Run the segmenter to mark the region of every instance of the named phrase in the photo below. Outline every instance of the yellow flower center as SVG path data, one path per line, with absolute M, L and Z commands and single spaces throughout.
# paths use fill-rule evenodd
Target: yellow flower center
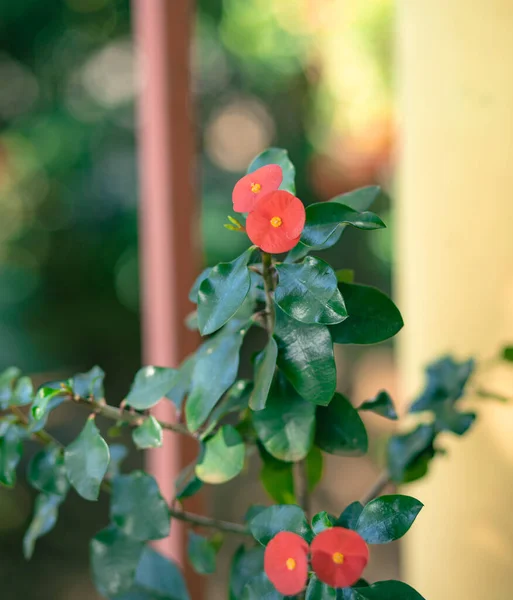
M 271 218 L 270 222 L 271 226 L 277 228 L 281 226 L 282 224 L 282 220 L 279 216 L 275 216 Z
M 342 553 L 336 552 L 335 552 L 332 557 L 334 563 L 339 564 L 343 564 L 344 560 L 344 556 Z
M 295 569 L 296 567 L 296 561 L 292 558 L 288 558 L 286 562 L 286 565 L 287 569 L 291 571 Z
M 253 193 L 257 193 L 260 192 L 261 188 L 261 185 L 258 183 L 251 183 L 251 190 Z

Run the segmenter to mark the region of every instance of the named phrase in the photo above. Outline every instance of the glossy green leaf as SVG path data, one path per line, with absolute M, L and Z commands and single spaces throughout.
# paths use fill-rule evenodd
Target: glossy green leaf
M 198 294 L 201 284 L 209 275 L 213 267 L 207 267 L 199 274 L 194 283 L 190 291 L 188 296 L 190 301 L 196 304 L 198 303 Z
M 143 550 L 136 570 L 134 584 L 128 593 L 121 596 L 116 596 L 116 600 L 190 600 L 182 573 L 177 565 L 160 554 L 151 548 L 146 546 Z
M 23 451 L 23 447 L 21 437 L 21 432 L 15 424 L 6 424 L 0 436 L 0 484 L 10 488 L 15 486 L 16 480 L 16 469 L 21 459 Z
M 88 419 L 81 433 L 65 450 L 64 458 L 67 475 L 70 482 L 79 494 L 87 500 L 97 500 L 101 483 L 107 471 L 110 457 L 108 445 L 101 436 L 99 431 L 92 419 Z
M 296 504 L 296 500 L 294 488 L 293 463 L 285 462 L 276 459 L 266 452 L 265 450 L 261 449 L 261 455 L 263 463 L 260 475 L 260 479 L 265 490 L 274 501 L 279 504 Z
M 312 247 L 322 246 L 339 227 L 343 225 L 350 225 L 358 229 L 369 230 L 380 229 L 386 227 L 382 220 L 375 214 L 369 211 L 361 212 L 338 202 L 322 202 L 309 205 L 306 210 L 306 222 L 305 227 L 301 235 L 301 242 L 307 246 Z
M 351 269 L 342 269 L 335 271 L 335 273 L 337 278 L 337 282 L 342 283 L 353 283 L 354 281 L 354 271 Z
M 314 446 L 312 447 L 305 460 L 306 470 L 306 474 L 309 492 L 312 493 L 316 488 L 322 479 L 323 473 L 323 466 L 324 462 L 322 453 L 320 449 Z
M 21 374 L 21 370 L 16 367 L 9 367 L 0 374 L 0 410 L 6 409 L 10 404 L 13 393 L 13 386 L 15 381 Z
M 197 465 L 195 471 L 198 478 L 207 483 L 214 484 L 218 484 L 226 482 L 237 476 L 242 470 L 244 466 L 245 450 L 244 443 L 240 435 L 235 428 L 230 425 L 225 425 L 219 429 L 217 433 L 205 443 L 203 455 Z
M 58 516 L 58 509 L 63 499 L 61 496 L 41 494 L 36 497 L 33 518 L 23 538 L 23 552 L 24 556 L 27 560 L 32 557 L 37 539 L 48 533 L 55 526 Z
M 337 324 L 347 318 L 347 312 L 342 298 L 337 289 L 337 279 L 334 271 L 325 261 L 312 257 L 306 257 L 302 264 L 290 264 L 284 263 L 276 265 L 279 278 L 274 297 L 276 303 L 284 312 L 297 321 L 308 324 L 318 323 L 323 324 Z
M 201 490 L 205 482 L 202 481 L 194 475 L 194 476 L 179 486 L 177 481 L 176 490 L 176 499 L 180 501 L 193 496 Z
M 38 389 L 31 407 L 31 416 L 35 421 L 39 421 L 45 419 L 52 408 L 58 405 L 63 401 L 64 392 L 61 388 L 56 389 L 53 387 L 45 385 Z M 58 399 L 56 403 L 51 402 Z
M 390 580 L 375 583 L 369 586 L 349 588 L 344 588 L 345 594 L 342 596 L 343 600 L 425 600 L 421 595 L 408 585 L 402 582 Z
M 195 572 L 199 574 L 206 575 L 214 573 L 216 569 L 217 548 L 211 543 L 209 539 L 203 536 L 197 534 L 190 530 L 188 531 L 188 559 Z
M 502 358 L 507 361 L 512 362 L 513 362 L 513 346 L 508 346 L 503 348 L 502 353 Z
M 33 400 L 34 392 L 32 383 L 29 377 L 21 377 L 16 383 L 10 402 L 10 406 L 24 406 L 30 404 Z
M 248 408 L 250 398 L 253 388 L 253 382 L 246 380 L 239 380 L 232 385 L 219 404 L 213 410 L 208 421 L 208 425 L 203 435 L 210 432 L 223 418 L 232 413 L 239 413 Z
M 336 525 L 347 529 L 356 530 L 358 520 L 363 510 L 363 504 L 357 501 L 355 501 L 347 506 L 341 514 L 337 520 Z
M 170 524 L 170 516 L 169 509 L 159 490 L 158 484 L 152 476 L 141 471 L 135 471 L 128 475 L 120 475 L 113 480 L 110 513 L 112 521 L 129 537 L 142 541 L 162 539 L 169 534 Z
M 315 535 L 316 535 L 323 531 L 332 527 L 336 524 L 337 518 L 325 511 L 321 511 L 313 516 L 312 521 L 312 529 Z
M 258 155 L 251 163 L 247 172 L 251 173 L 263 166 L 271 164 L 277 164 L 282 168 L 283 176 L 283 180 L 279 189 L 295 194 L 295 168 L 288 156 L 288 152 L 284 149 L 271 147 Z
M 30 484 L 37 490 L 46 494 L 61 496 L 65 496 L 69 488 L 69 484 L 66 473 L 63 454 L 61 449 L 54 446 L 40 451 L 32 457 L 29 463 L 27 471 L 27 478 Z
M 382 390 L 373 399 L 366 401 L 360 405 L 359 410 L 370 411 L 391 420 L 397 420 L 398 416 L 394 404 L 390 395 L 386 391 Z
M 331 331 L 334 342 L 342 344 L 372 344 L 381 342 L 395 335 L 403 327 L 403 321 L 400 313 L 396 306 L 385 294 L 373 287 L 358 284 L 340 283 L 338 287 L 343 296 L 349 317 L 344 321 L 332 327 Z
M 145 419 L 143 423 L 132 431 L 132 437 L 135 444 L 138 448 L 143 449 L 154 448 L 162 446 L 162 439 L 163 437 L 162 428 L 159 422 L 151 415 Z
M 234 555 L 230 571 L 230 600 L 240 600 L 243 590 L 246 584 L 252 579 L 263 572 L 264 560 L 264 549 L 260 546 L 247 549 L 243 546 L 240 546 Z
M 268 507 L 264 505 L 257 504 L 254 504 L 250 505 L 245 514 L 243 519 L 245 523 L 249 523 L 252 519 L 262 512 L 266 510 Z
M 278 353 L 278 347 L 274 338 L 270 337 L 266 347 L 257 360 L 255 367 L 255 381 L 253 391 L 251 395 L 249 405 L 253 411 L 257 411 L 261 410 L 265 407 L 276 368 L 276 364 Z
M 90 541 L 90 560 L 94 583 L 99 593 L 108 598 L 114 597 L 129 591 L 134 583 L 136 572 L 144 547 L 144 543 L 128 537 L 120 530 L 114 526 L 110 526 L 101 531 Z
M 297 534 L 304 538 L 309 544 L 314 535 L 303 511 L 299 506 L 291 505 L 274 505 L 262 511 L 253 518 L 249 523 L 250 530 L 254 538 L 261 544 L 265 546 L 278 533 L 282 531 L 289 531 Z
M 356 530 L 368 544 L 381 544 L 390 542 L 401 538 L 410 528 L 423 506 L 421 502 L 412 497 L 401 495 L 390 495 L 379 497 L 366 504 L 357 522 Z
M 166 397 L 171 400 L 178 410 L 180 411 L 184 400 L 190 390 L 192 382 L 192 376 L 194 369 L 196 358 L 195 353 L 183 361 L 176 373 L 175 377 L 173 380 L 171 388 L 166 393 Z
M 368 448 L 368 439 L 365 427 L 358 413 L 347 398 L 337 392 L 328 407 L 317 407 L 317 424 L 315 440 L 317 446 L 322 450 L 330 454 L 355 456 L 365 454 Z
M 300 324 L 289 317 L 277 307 L 275 335 L 278 346 L 278 366 L 302 398 L 315 404 L 326 405 L 331 401 L 336 388 L 337 379 L 332 340 L 327 327 L 323 325 L 308 325 Z
M 286 379 L 281 375 L 276 377 L 271 387 L 265 409 L 253 413 L 253 424 L 258 437 L 268 453 L 279 460 L 294 462 L 304 459 L 312 447 L 315 431 L 315 405 L 302 399 Z
M 305 600 L 336 600 L 337 596 L 337 590 L 323 583 L 312 573 L 306 592 Z
M 109 448 L 110 458 L 109 464 L 106 476 L 108 479 L 112 479 L 120 474 L 120 469 L 121 465 L 124 460 L 128 455 L 128 450 L 125 445 L 119 444 L 109 444 Z
M 265 573 L 261 573 L 249 581 L 244 587 L 241 600 L 282 600 L 286 597 L 277 592 L 274 586 L 267 577 Z
M 232 318 L 242 305 L 250 289 L 251 283 L 250 274 L 247 266 L 255 247 L 252 246 L 234 261 L 226 263 L 220 263 L 211 270 L 206 278 L 201 283 L 198 294 L 198 323 L 200 332 L 203 336 L 213 333 L 223 326 L 228 320 Z
M 94 366 L 89 372 L 74 375 L 71 381 L 71 385 L 74 395 L 86 398 L 93 396 L 97 400 L 105 397 L 103 383 L 105 375 L 104 371 L 99 366 Z
M 150 408 L 159 402 L 169 391 L 173 387 L 177 372 L 176 369 L 164 367 L 145 366 L 138 371 L 126 400 L 127 405 L 139 410 L 145 410 Z
M 225 333 L 224 329 L 201 346 L 197 353 L 193 371 L 191 389 L 185 407 L 186 420 L 189 430 L 195 432 L 205 421 L 222 396 L 234 382 L 237 375 L 239 363 L 239 351 L 249 324 L 233 331 L 230 327 Z
M 411 482 L 425 475 L 426 474 L 431 460 L 435 455 L 434 443 L 436 436 L 435 430 L 433 424 L 419 425 L 416 429 L 411 432 L 406 434 L 393 436 L 389 441 L 387 450 L 388 470 L 391 478 L 394 482 L 401 483 Z

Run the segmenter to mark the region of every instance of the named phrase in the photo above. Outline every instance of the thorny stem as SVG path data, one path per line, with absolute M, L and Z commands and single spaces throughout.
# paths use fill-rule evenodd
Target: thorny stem
M 378 478 L 372 486 L 368 491 L 362 498 L 361 502 L 364 506 L 366 504 L 378 496 L 391 482 L 390 475 L 386 469 L 380 474 Z
M 198 526 L 215 529 L 229 533 L 241 535 L 251 535 L 249 529 L 244 525 L 195 514 L 187 511 L 183 511 L 170 507 L 169 509 L 171 517 Z M 83 403 L 93 408 L 95 412 L 112 419 L 121 420 L 133 425 L 140 425 L 141 416 L 128 413 L 123 413 L 114 407 L 102 404 L 97 402 L 82 399 Z M 42 429 L 32 434 L 44 446 L 55 445 L 63 449 L 64 445 L 44 429 Z M 10 407 L 11 412 L 16 416 L 19 422 L 25 426 L 29 426 L 29 420 L 26 414 L 18 407 Z M 103 491 L 110 494 L 112 490 L 111 484 L 108 480 L 104 480 L 101 487 Z M 165 427 L 166 424 L 161 423 L 161 427 L 170 429 L 170 427 Z M 102 410 L 95 410 L 100 407 Z M 137 418 L 137 423 L 133 420 Z

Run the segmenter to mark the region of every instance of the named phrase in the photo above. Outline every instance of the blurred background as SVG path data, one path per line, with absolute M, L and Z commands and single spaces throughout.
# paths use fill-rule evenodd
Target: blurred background
M 357 282 L 373 284 L 390 294 L 398 262 L 407 267 L 421 293 L 415 301 L 407 284 L 400 291 L 411 343 L 440 335 L 420 353 L 406 344 L 402 357 L 412 375 L 405 386 L 410 395 L 419 387 L 420 365 L 444 350 L 453 350 L 446 332 L 463 356 L 486 340 L 513 333 L 511 309 L 513 285 L 499 299 L 501 310 L 490 309 L 486 299 L 504 277 L 513 248 L 506 228 L 513 218 L 511 202 L 501 204 L 500 220 L 489 211 L 482 183 L 490 184 L 496 200 L 511 183 L 513 89 L 503 57 L 512 51 L 513 11 L 510 0 L 493 0 L 495 13 L 479 1 L 463 26 L 460 17 L 467 6 L 461 2 L 402 3 L 402 20 L 396 18 L 395 0 L 198 0 L 194 22 L 193 77 L 200 212 L 197 235 L 201 240 L 203 266 L 232 258 L 248 241 L 221 228 L 231 210 L 231 190 L 253 157 L 269 145 L 287 148 L 297 170 L 297 194 L 306 204 L 377 182 L 394 197 L 396 112 L 410 115 L 403 158 L 409 174 L 401 187 L 412 202 L 403 205 L 403 221 L 413 226 L 424 219 L 434 231 L 432 240 L 412 227 L 410 237 L 398 234 L 396 213 L 384 197 L 374 209 L 389 227 L 369 234 L 349 230 L 327 256 L 336 267 L 355 269 Z M 98 364 L 107 372 L 107 396 L 113 404 L 123 398 L 141 361 L 139 282 L 137 140 L 135 105 L 139 89 L 130 0 L 0 0 L 0 369 L 14 363 L 38 382 L 65 377 Z M 89 578 L 87 542 L 108 521 L 106 501 L 87 503 L 72 494 L 61 510 L 57 528 L 38 542 L 30 567 L 22 559 L 21 540 L 32 513 L 33 494 L 21 478 L 14 492 L 0 488 L 0 586 L 3 600 L 96 600 Z M 384 388 L 400 399 L 392 343 L 368 348 L 337 348 L 339 386 L 357 404 Z M 335 511 L 361 495 L 379 471 L 380 448 L 388 432 L 379 419 L 368 419 L 373 441 L 370 458 L 328 461 L 326 479 L 333 484 L 318 491 L 314 507 Z M 204 502 L 218 517 L 241 519 L 246 500 L 265 502 L 253 464 L 245 477 L 209 492 Z M 399 577 L 398 547 L 373 550 L 370 580 Z M 65 443 L 77 434 L 86 415 L 62 407 L 51 422 L 52 432 Z M 418 65 L 419 79 L 397 109 L 394 58 L 397 22 L 402 23 L 400 72 L 407 72 L 411 84 Z M 501 548 L 498 565 L 502 568 L 513 554 L 513 536 L 493 537 L 485 526 L 471 542 L 479 548 Z M 471 232 L 493 240 L 465 252 L 469 231 L 453 231 L 468 203 L 477 213 Z M 219 574 L 209 579 L 208 599 L 224 598 L 230 552 L 222 552 Z M 494 438 L 507 448 L 513 421 L 496 412 Z M 484 149 L 495 148 L 498 160 L 490 168 L 480 159 Z M 437 173 L 447 182 L 438 201 L 432 192 Z M 475 153 L 457 162 L 455 140 Z M 448 284 L 434 298 L 431 285 L 438 275 Z M 419 153 L 413 139 L 430 140 L 429 151 Z M 128 460 L 132 467 L 143 464 L 143 454 L 132 452 Z M 484 471 L 497 462 L 494 454 L 478 461 Z M 470 262 L 459 277 L 456 264 L 468 255 Z M 471 598 L 446 592 L 428 599 Z M 472 475 L 468 468 L 458 483 L 464 489 Z M 420 166 L 436 164 L 416 171 L 408 161 L 413 154 Z M 431 130 L 443 121 L 443 135 L 435 139 Z M 446 45 L 431 43 L 428 36 L 445 36 Z M 437 551 L 417 537 L 415 548 Z M 463 293 L 478 273 L 484 280 Z M 501 593 L 472 597 L 506 600 Z M 494 514 L 486 504 L 477 506 L 481 514 Z M 446 309 L 456 297 L 463 308 Z M 255 341 L 251 336 L 245 352 L 250 356 Z M 448 203 L 457 197 L 462 201 L 451 211 Z M 491 490 L 499 477 L 493 476 L 485 485 Z M 440 234 L 442 220 L 454 223 Z M 490 573 L 499 586 L 502 571 Z M 418 199 L 419 215 L 408 208 Z M 448 488 L 433 488 L 437 499 Z M 487 314 L 487 324 L 480 325 L 479 314 Z M 446 262 L 448 248 L 454 259 Z
M 123 397 L 141 360 L 140 339 L 137 210 L 138 206 L 135 55 L 129 0 L 0 0 L 0 366 L 15 364 L 39 380 L 64 377 L 98 363 L 107 373 L 107 391 L 113 402 Z M 287 148 L 297 170 L 297 194 L 306 204 L 376 182 L 390 189 L 393 171 L 392 0 L 281 0 L 199 0 L 195 19 L 193 87 L 197 124 L 201 209 L 199 231 L 205 265 L 234 257 L 247 241 L 221 228 L 231 210 L 231 189 L 256 154 L 271 145 Z M 29 568 L 22 558 L 21 539 L 32 512 L 33 494 L 21 479 L 15 491 L 0 490 L 0 585 L 9 600 L 97 598 L 89 581 L 87 540 L 107 522 L 106 503 L 88 504 L 75 496 L 62 507 L 58 527 L 40 541 Z M 355 268 L 357 280 L 390 291 L 392 208 L 385 204 L 374 207 L 390 228 L 370 235 L 348 231 L 329 257 L 338 268 Z M 392 347 L 385 345 L 375 349 L 339 355 L 340 388 L 350 391 L 356 378 L 360 381 L 352 396 L 358 402 L 382 387 L 394 387 Z M 336 478 L 356 475 L 355 488 L 320 490 L 317 502 L 338 507 L 361 494 L 377 470 L 368 459 L 327 464 Z M 206 501 L 219 516 L 240 518 L 245 504 L 229 507 L 239 482 L 217 489 Z M 61 410 L 51 423 L 55 434 L 66 443 L 77 433 L 85 415 Z M 218 579 L 212 583 L 208 598 L 223 597 L 230 553 L 224 553 Z M 387 563 L 375 558 L 375 576 L 393 576 L 397 570 L 395 552 L 387 551 Z M 247 498 L 265 499 L 251 471 L 243 482 Z M 130 456 L 133 466 L 142 463 L 141 453 Z

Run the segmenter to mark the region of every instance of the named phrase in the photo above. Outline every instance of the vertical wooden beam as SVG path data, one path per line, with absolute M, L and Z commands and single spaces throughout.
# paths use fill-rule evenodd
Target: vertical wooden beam
M 143 358 L 145 364 L 176 367 L 196 346 L 198 340 L 184 327 L 184 318 L 191 309 L 187 296 L 196 274 L 198 251 L 195 232 L 196 218 L 195 195 L 195 150 L 190 85 L 190 54 L 193 13 L 193 0 L 133 0 L 135 33 L 138 61 L 140 90 L 138 108 L 139 129 L 138 142 L 141 198 L 140 207 L 140 243 L 142 298 Z M 169 502 L 174 493 L 174 479 L 195 449 L 184 445 L 184 440 L 173 434 L 167 434 L 163 448 L 147 453 L 147 468 L 157 479 L 163 494 Z M 184 530 L 181 523 L 174 521 L 170 538 L 160 543 L 159 549 L 182 564 L 184 556 Z M 176 420 L 175 410 L 170 402 L 161 402 L 155 409 L 155 415 L 165 420 Z M 191 590 L 192 598 L 200 598 L 199 589 Z
M 398 300 L 406 325 L 400 336 L 400 360 L 403 383 L 409 399 L 420 389 L 423 365 L 448 351 L 461 358 L 494 356 L 503 343 L 513 340 L 513 203 L 510 191 L 513 187 L 513 77 L 513 0 L 399 0 L 398 5 L 398 64 L 400 95 L 401 144 L 398 212 Z M 404 489 L 426 504 L 404 542 L 405 579 L 429 600 L 511 598 L 513 563 L 513 515 L 510 508 L 513 495 L 513 407 L 491 402 L 475 403 L 479 416 L 475 428 L 462 439 L 446 435 L 440 443 L 449 455 L 435 459 L 427 479 Z

